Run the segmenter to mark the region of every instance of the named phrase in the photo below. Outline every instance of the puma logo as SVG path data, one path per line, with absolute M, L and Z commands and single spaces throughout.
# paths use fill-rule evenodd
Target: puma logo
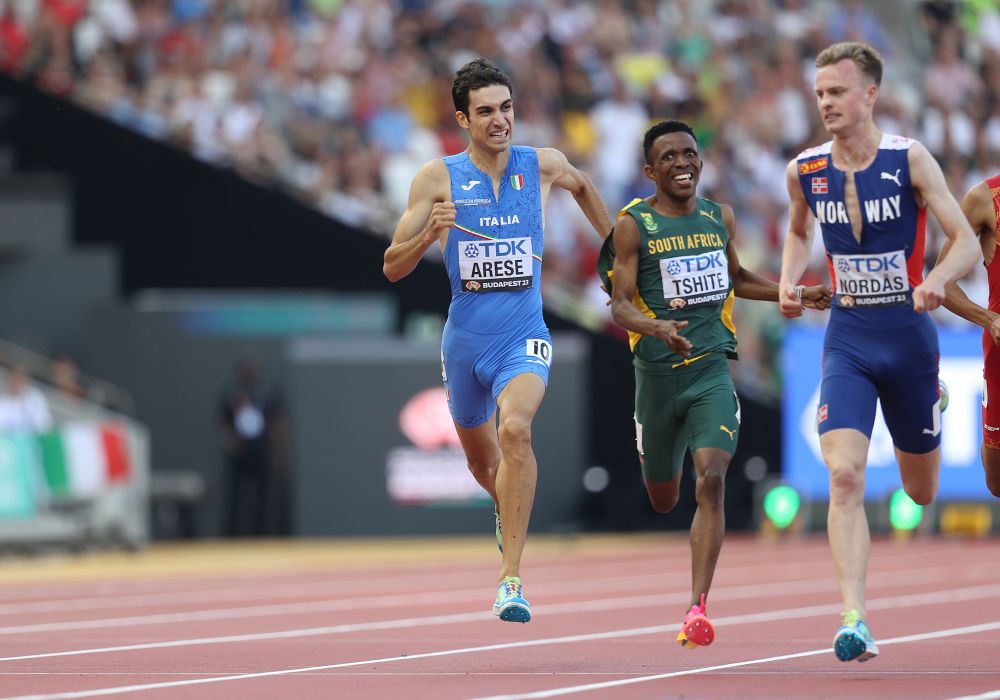
M 714 223 L 719 224 L 712 213 L 704 210 L 699 210 L 700 215 L 710 219 Z
M 726 427 L 727 426 L 721 425 L 719 426 L 721 430 L 728 434 L 731 440 L 735 440 L 735 430 L 731 430 Z
M 481 181 L 475 180 L 470 180 L 466 185 L 462 185 L 461 188 L 462 190 L 467 191 L 471 190 L 472 188 L 481 183 Z
M 897 168 L 894 175 L 884 171 L 881 172 L 881 179 L 886 180 L 890 180 L 894 182 L 899 187 L 901 187 L 901 184 L 899 180 L 899 175 L 902 169 Z

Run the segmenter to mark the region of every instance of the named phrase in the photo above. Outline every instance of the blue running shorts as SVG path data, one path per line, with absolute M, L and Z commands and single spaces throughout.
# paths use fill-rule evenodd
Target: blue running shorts
M 922 313 L 915 322 L 899 327 L 878 327 L 831 319 L 825 335 L 822 380 L 817 418 L 818 433 L 822 434 L 833 429 L 852 428 L 864 433 L 870 440 L 876 409 L 876 400 L 880 400 L 885 421 L 896 447 L 904 452 L 920 454 L 930 452 L 940 444 L 940 419 L 938 378 L 939 352 L 937 335 L 933 322 Z
M 442 339 L 442 377 L 448 398 L 449 410 L 456 423 L 465 428 L 474 428 L 488 421 L 495 412 L 497 398 L 509 382 L 519 374 L 530 373 L 538 374 L 547 386 L 552 356 L 551 335 L 543 322 L 525 332 L 488 335 L 466 331 L 450 321 L 445 326 Z

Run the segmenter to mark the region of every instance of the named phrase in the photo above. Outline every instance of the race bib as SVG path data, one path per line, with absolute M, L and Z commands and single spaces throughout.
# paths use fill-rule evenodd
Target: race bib
M 863 255 L 831 255 L 836 278 L 835 303 L 838 307 L 849 308 L 858 306 L 871 307 L 884 307 L 911 304 L 911 292 L 908 279 L 905 252 L 900 250 Z
M 546 339 L 527 339 L 526 354 L 530 361 L 535 361 L 551 367 L 552 355 L 552 346 Z
M 531 288 L 533 284 L 533 272 L 532 243 L 529 237 L 498 240 L 482 240 L 460 241 L 458 245 L 459 265 L 462 289 L 469 292 L 514 291 Z
M 659 261 L 664 296 L 670 309 L 676 309 L 723 303 L 729 294 L 730 279 L 728 271 L 728 259 L 722 249 L 696 255 L 668 258 Z

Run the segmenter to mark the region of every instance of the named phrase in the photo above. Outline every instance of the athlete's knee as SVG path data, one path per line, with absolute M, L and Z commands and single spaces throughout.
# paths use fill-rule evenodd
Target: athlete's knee
M 986 484 L 988 489 L 993 496 L 1000 498 L 1000 470 L 995 469 L 991 471 L 989 469 L 986 473 Z
M 986 482 L 987 487 L 991 494 L 1000 499 L 1000 454 L 998 454 L 993 462 L 984 462 Z
M 467 456 L 468 468 L 475 478 L 481 483 L 483 479 L 491 480 L 498 470 L 501 455 L 497 452 L 486 457 L 478 456 Z
M 987 488 L 996 497 L 1000 497 L 1000 449 L 990 448 L 984 445 L 982 451 L 982 456 Z
M 828 464 L 830 480 L 830 498 L 832 503 L 843 504 L 863 500 L 865 483 L 863 470 L 849 462 L 839 462 L 832 459 Z
M 531 421 L 521 417 L 512 416 L 507 418 L 501 417 L 498 433 L 501 450 L 505 455 L 518 455 L 529 451 L 531 447 Z
M 904 483 L 903 488 L 906 494 L 917 504 L 923 506 L 929 505 L 933 502 L 937 489 L 936 483 L 928 483 L 924 481 L 920 483 Z
M 661 485 L 654 486 L 647 483 L 647 490 L 650 502 L 655 512 L 660 513 L 670 513 L 679 501 L 679 488 Z
M 695 490 L 696 501 L 700 507 L 720 508 L 723 506 L 725 489 L 724 471 L 716 470 L 708 470 L 697 478 Z

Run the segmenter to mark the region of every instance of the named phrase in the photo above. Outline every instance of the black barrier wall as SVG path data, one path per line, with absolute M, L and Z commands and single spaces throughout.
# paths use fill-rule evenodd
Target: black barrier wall
M 449 416 L 440 379 L 440 349 L 438 343 L 386 339 L 358 340 L 316 340 L 292 342 L 288 356 L 294 389 L 295 445 L 299 456 L 295 492 L 295 531 L 302 535 L 489 534 L 493 529 L 493 503 L 471 477 Z M 554 335 L 554 362 L 546 395 L 532 428 L 533 445 L 538 463 L 538 482 L 531 522 L 533 532 L 579 532 L 584 493 L 581 478 L 586 459 L 585 449 L 588 343 L 580 335 Z

